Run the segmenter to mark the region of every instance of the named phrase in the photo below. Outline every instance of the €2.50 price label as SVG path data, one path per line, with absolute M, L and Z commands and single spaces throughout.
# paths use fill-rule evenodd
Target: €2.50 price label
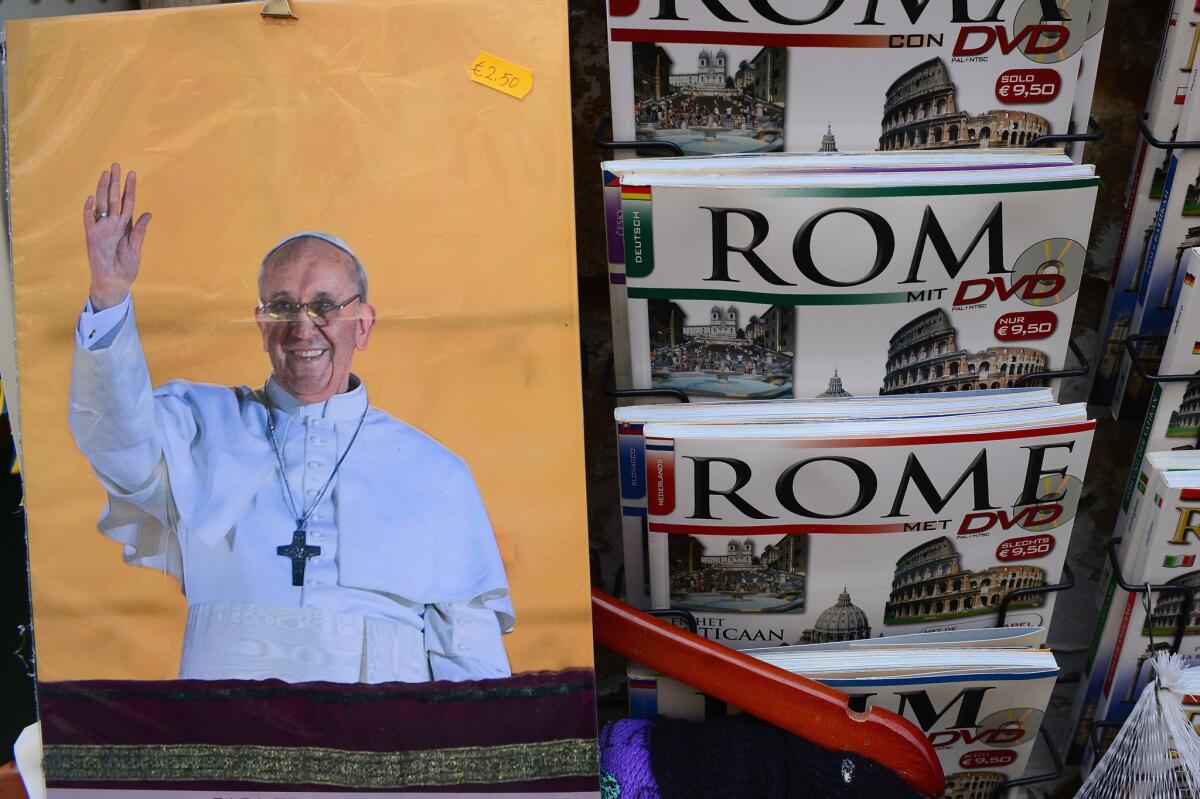
M 473 60 L 470 69 L 470 78 L 475 82 L 522 100 L 531 91 L 533 78 L 531 70 L 484 51 Z

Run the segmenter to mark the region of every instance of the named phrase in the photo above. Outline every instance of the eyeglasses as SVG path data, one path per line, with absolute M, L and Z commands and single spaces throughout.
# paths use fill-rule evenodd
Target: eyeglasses
M 297 303 L 286 300 L 276 300 L 269 302 L 260 302 L 258 310 L 269 316 L 272 320 L 282 322 L 294 322 L 299 321 L 303 312 L 316 326 L 324 326 L 335 320 L 343 309 L 357 300 L 363 299 L 361 294 L 356 294 L 340 304 L 327 299 L 320 299 L 304 303 Z

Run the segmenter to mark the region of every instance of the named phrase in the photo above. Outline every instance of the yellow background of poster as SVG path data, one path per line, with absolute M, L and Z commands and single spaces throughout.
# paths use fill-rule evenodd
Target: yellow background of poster
M 138 172 L 138 207 L 154 213 L 133 295 L 154 384 L 177 378 L 233 385 L 261 385 L 270 371 L 254 321 L 257 263 L 275 240 L 300 229 L 329 230 L 349 242 L 368 268 L 372 303 L 381 314 L 368 349 L 354 359 L 374 405 L 431 434 L 469 463 L 488 507 L 510 580 L 518 624 L 505 641 L 514 672 L 592 666 L 572 203 L 570 120 L 565 4 L 541 0 L 402 2 L 391 0 L 293 2 L 297 20 L 263 19 L 256 3 L 22 21 L 8 26 L 12 230 L 25 472 L 39 679 L 175 679 L 186 607 L 177 581 L 155 571 L 123 565 L 120 546 L 95 530 L 105 495 L 69 435 L 66 419 L 73 330 L 89 286 L 80 209 L 102 170 L 115 161 Z M 471 81 L 471 60 L 483 49 L 532 69 L 534 89 L 521 101 Z

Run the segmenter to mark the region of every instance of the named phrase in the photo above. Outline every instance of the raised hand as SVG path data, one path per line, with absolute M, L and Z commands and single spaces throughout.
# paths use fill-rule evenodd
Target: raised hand
M 91 279 L 89 294 L 94 311 L 117 305 L 123 301 L 138 274 L 142 245 L 151 217 L 151 213 L 144 213 L 133 223 L 136 192 L 136 175 L 132 171 L 127 174 L 123 196 L 120 190 L 120 165 L 116 163 L 100 175 L 95 196 L 89 196 L 84 204 L 83 217 Z

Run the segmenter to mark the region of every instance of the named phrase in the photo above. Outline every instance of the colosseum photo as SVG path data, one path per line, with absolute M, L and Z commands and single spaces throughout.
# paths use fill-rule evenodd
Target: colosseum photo
M 959 348 L 956 332 L 945 310 L 938 308 L 916 317 L 898 330 L 890 339 L 883 386 L 880 395 L 1013 388 L 1022 376 L 1046 371 L 1049 359 L 1042 351 L 1026 347 L 991 347 L 974 354 Z
M 943 795 L 944 799 L 991 799 L 996 795 L 1006 778 L 1003 773 L 978 771 L 979 772 L 956 772 L 946 776 L 945 789 Z
M 889 599 L 885 606 L 884 624 L 914 623 L 993 612 L 1007 594 L 1015 590 L 1045 585 L 1045 574 L 1042 569 L 1030 566 L 1008 565 L 997 566 L 976 572 L 962 569 L 959 554 L 949 538 L 942 536 L 914 548 L 903 555 L 897 563 Z M 1037 607 L 1042 605 L 1042 596 L 1037 595 L 1012 603 L 1013 607 Z
M 946 65 L 941 58 L 934 58 L 917 65 L 900 76 L 887 90 L 879 146 L 881 150 L 1018 147 L 1029 146 L 1036 138 L 1051 133 L 1048 120 L 1038 115 L 1022 111 L 992 110 L 982 114 L 974 114 L 958 109 L 955 88 Z

